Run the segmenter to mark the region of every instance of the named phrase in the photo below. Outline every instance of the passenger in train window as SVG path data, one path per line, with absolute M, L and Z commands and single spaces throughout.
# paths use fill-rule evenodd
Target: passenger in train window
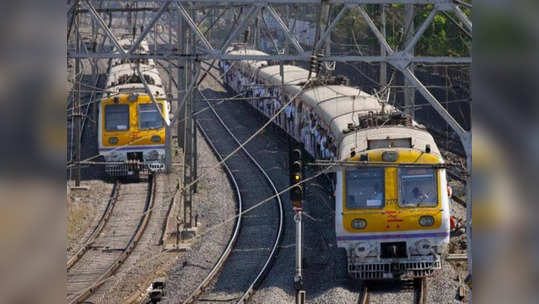
M 322 159 L 326 159 L 326 143 L 327 139 L 325 133 L 326 133 L 323 129 L 322 135 L 320 139 L 321 155 Z
M 319 129 L 320 129 L 318 124 L 316 124 L 313 133 L 313 138 L 314 154 L 315 158 L 319 158 L 319 144 L 320 134 Z
M 291 127 L 291 131 L 290 131 L 293 136 L 296 136 L 295 120 L 296 116 L 296 108 L 295 101 L 292 101 L 290 104 L 291 109 L 290 111 L 291 115 L 290 122 Z
M 293 108 L 292 104 L 294 103 L 290 103 L 286 105 L 285 114 L 286 125 L 285 127 L 288 133 L 294 135 L 293 130 L 292 132 L 293 118 L 292 112 Z M 289 102 L 288 98 L 286 96 L 285 98 L 285 102 L 287 103 Z
M 310 133 L 309 128 L 307 122 L 304 122 L 301 127 L 301 139 L 304 144 L 305 149 L 307 150 L 311 149 L 309 148 L 310 144 Z

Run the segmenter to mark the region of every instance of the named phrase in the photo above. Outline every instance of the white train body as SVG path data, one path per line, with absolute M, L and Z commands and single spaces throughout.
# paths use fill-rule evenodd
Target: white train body
M 441 261 L 449 241 L 450 221 L 446 173 L 443 160 L 432 136 L 421 126 L 392 106 L 358 89 L 336 81 L 330 85 L 305 85 L 308 81 L 308 71 L 300 67 L 289 65 L 283 65 L 284 81 L 280 75 L 281 66 L 262 61 L 242 61 L 220 62 L 225 81 L 233 90 L 252 99 L 248 102 L 263 115 L 269 118 L 275 116 L 274 123 L 290 136 L 304 144 L 305 150 L 316 159 L 333 160 L 342 164 L 336 172 L 335 211 L 335 229 L 337 246 L 346 250 L 348 259 L 348 273 L 356 279 L 381 279 L 422 277 L 432 275 L 434 271 L 441 268 Z M 261 51 L 232 46 L 227 53 L 238 55 L 265 55 Z M 281 113 L 277 114 L 283 104 L 288 104 Z

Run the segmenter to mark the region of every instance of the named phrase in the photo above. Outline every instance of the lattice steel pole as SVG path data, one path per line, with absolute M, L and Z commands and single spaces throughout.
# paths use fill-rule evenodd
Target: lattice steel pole
M 80 110 L 81 98 L 80 94 L 82 77 L 81 76 L 81 59 L 77 58 L 75 60 L 75 92 L 73 109 L 73 121 L 72 132 L 74 132 L 74 137 L 75 151 L 74 155 L 75 171 L 75 187 L 80 187 L 81 171 L 80 167 L 81 147 L 81 112 Z M 75 27 L 76 33 L 76 49 L 79 53 L 81 49 L 80 24 L 80 14 L 76 13 L 75 21 L 77 26 Z
M 190 94 L 191 108 L 191 136 L 192 140 L 191 159 L 191 176 L 192 180 L 197 180 L 198 173 L 197 166 L 198 157 L 197 156 L 198 152 L 197 145 L 197 138 L 196 117 L 193 115 L 196 110 L 196 107 L 194 107 L 194 103 L 197 101 L 193 99 L 193 94 Z M 194 78 L 194 75 L 196 75 L 196 71 L 200 70 L 201 67 L 199 62 L 196 60 L 191 62 L 192 69 L 191 70 L 191 81 L 197 82 L 199 80 Z M 195 33 L 191 28 L 190 33 L 190 42 L 191 50 L 194 51 L 195 49 Z M 192 187 L 192 192 L 197 193 L 197 188 L 198 182 L 195 182 Z M 196 16 L 197 18 L 196 10 L 192 15 L 195 25 L 197 21 Z
M 190 185 L 192 180 L 192 148 L 193 144 L 192 133 L 193 135 L 192 126 L 192 94 L 188 94 L 185 99 L 184 124 L 184 194 L 184 228 L 188 229 L 192 228 L 192 188 Z M 185 87 L 186 95 L 189 86 L 193 80 L 192 78 L 193 68 L 192 60 L 185 61 L 184 75 L 185 79 Z M 194 48 L 191 44 L 191 30 L 184 23 L 183 30 L 184 40 L 183 38 L 184 49 L 186 53 L 191 53 Z
M 415 95 L 416 90 L 412 82 L 406 78 L 404 80 L 404 111 L 410 115 L 415 118 Z M 406 4 L 405 7 L 405 21 L 406 38 L 406 42 L 409 43 L 414 36 L 414 8 L 413 4 Z M 414 51 L 412 47 L 408 52 L 407 52 L 409 56 L 414 56 Z M 412 73 L 414 72 L 414 65 L 412 62 L 409 67 Z
M 379 79 L 380 87 L 384 88 L 387 84 L 387 63 L 381 61 L 380 66 L 380 72 Z M 387 33 L 386 28 L 386 5 L 382 3 L 381 8 L 381 15 L 382 33 L 385 39 Z M 382 56 L 386 56 L 387 52 L 384 46 L 380 45 L 380 55 Z

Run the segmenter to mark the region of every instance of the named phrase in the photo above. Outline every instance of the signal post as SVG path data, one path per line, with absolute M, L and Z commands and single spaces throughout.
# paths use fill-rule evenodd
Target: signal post
M 297 145 L 291 150 L 289 159 L 290 161 L 290 185 L 293 186 L 290 193 L 290 197 L 295 213 L 294 218 L 296 229 L 296 252 L 295 259 L 296 263 L 294 279 L 294 286 L 297 292 L 296 295 L 296 304 L 305 303 L 305 290 L 303 290 L 302 261 L 302 232 L 303 228 L 302 217 L 302 204 L 304 197 L 304 187 L 302 183 L 303 179 L 303 171 L 302 150 L 301 146 Z

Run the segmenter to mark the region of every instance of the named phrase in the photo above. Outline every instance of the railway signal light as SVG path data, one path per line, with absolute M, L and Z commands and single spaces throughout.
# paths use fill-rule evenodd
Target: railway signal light
M 291 199 L 294 203 L 297 202 L 301 202 L 303 199 L 304 195 L 303 186 L 301 185 L 295 185 L 291 190 Z M 294 206 L 297 207 L 301 207 L 299 206 Z
M 290 184 L 292 185 L 297 183 L 301 181 L 302 179 L 303 173 L 302 175 L 303 167 L 302 156 L 302 152 L 300 148 L 296 148 L 290 151 L 290 167 L 289 165 L 290 172 Z
M 301 148 L 293 148 L 290 153 L 290 185 L 294 185 L 300 183 L 303 178 L 303 169 L 302 152 Z M 303 185 L 295 185 L 291 190 L 291 201 L 299 201 L 303 200 Z

